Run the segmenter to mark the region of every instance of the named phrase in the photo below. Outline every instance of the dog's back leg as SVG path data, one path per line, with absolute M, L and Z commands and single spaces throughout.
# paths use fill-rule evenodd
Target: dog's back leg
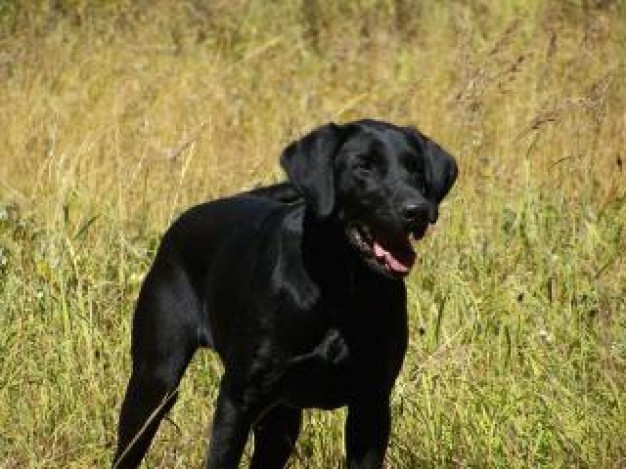
M 155 263 L 142 288 L 137 304 L 133 321 L 132 354 L 133 365 L 132 372 L 121 411 L 118 429 L 118 444 L 114 462 L 115 468 L 134 468 L 139 465 L 153 438 L 162 419 L 174 404 L 178 393 L 178 385 L 188 364 L 199 345 L 203 345 L 199 330 L 199 303 L 184 272 Z

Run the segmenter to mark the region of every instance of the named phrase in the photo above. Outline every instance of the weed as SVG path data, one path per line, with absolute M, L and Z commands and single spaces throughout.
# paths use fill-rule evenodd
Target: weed
M 419 126 L 458 157 L 462 177 L 442 209 L 441 221 L 419 247 L 420 263 L 408 281 L 411 335 L 407 359 L 393 396 L 394 429 L 388 457 L 388 467 L 623 467 L 626 463 L 626 185 L 623 164 L 626 133 L 625 19 L 623 3 L 539 0 L 441 2 L 426 0 L 418 7 L 405 0 L 320 2 L 260 1 L 211 2 L 45 1 L 25 2 L 14 0 L 0 5 L 0 124 L 4 136 L 0 164 L 0 467 L 104 467 L 112 456 L 118 412 L 129 371 L 129 337 L 132 306 L 161 234 L 176 215 L 192 204 L 280 179 L 277 155 L 290 140 L 322 122 L 370 117 Z M 180 401 L 163 425 L 148 457 L 147 467 L 196 467 L 202 459 L 221 367 L 215 355 L 198 353 L 182 384 Z M 328 413 L 309 411 L 292 465 L 300 468 L 341 466 L 343 411 Z

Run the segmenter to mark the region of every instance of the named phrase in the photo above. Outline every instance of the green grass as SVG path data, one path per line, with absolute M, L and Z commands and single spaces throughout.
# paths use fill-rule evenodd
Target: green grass
M 370 117 L 418 126 L 457 156 L 462 176 L 442 208 L 441 222 L 418 248 L 420 262 L 408 280 L 411 334 L 409 352 L 393 397 L 394 427 L 387 464 L 391 468 L 436 467 L 551 467 L 618 468 L 626 466 L 626 72 L 626 5 L 619 1 L 512 0 L 508 2 L 373 0 L 330 2 L 263 1 L 206 2 L 67 1 L 53 2 L 0 1 L 0 126 L 3 135 L 0 174 L 0 468 L 104 467 L 112 456 L 118 410 L 129 373 L 129 338 L 132 304 L 167 223 L 189 205 L 282 178 L 277 156 L 288 142 L 320 123 Z M 199 352 L 181 386 L 181 398 L 153 444 L 147 467 L 198 467 L 203 459 L 221 367 L 214 355 Z M 342 464 L 342 413 L 308 412 L 292 466 L 299 468 L 338 467 Z

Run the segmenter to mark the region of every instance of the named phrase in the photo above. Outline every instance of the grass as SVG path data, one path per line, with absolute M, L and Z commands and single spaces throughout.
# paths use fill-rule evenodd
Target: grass
M 420 263 L 408 281 L 411 335 L 409 353 L 393 397 L 394 429 L 387 462 L 389 468 L 438 467 L 552 467 L 617 468 L 626 466 L 626 152 L 626 5 L 619 1 L 512 0 L 508 2 L 373 0 L 330 2 L 275 1 L 150 2 L 65 0 L 57 2 L 0 1 L 0 124 L 3 136 L 0 177 L 0 468 L 103 467 L 111 461 L 118 410 L 129 371 L 129 322 L 136 293 L 167 224 L 188 205 L 282 178 L 277 162 L 282 147 L 308 129 L 325 122 L 371 117 L 418 126 L 457 156 L 462 176 L 443 208 L 441 221 L 419 249 Z M 146 467 L 197 467 L 203 459 L 221 365 L 210 353 L 199 353 L 181 385 L 181 398 L 153 444 Z M 292 467 L 305 468 L 342 466 L 342 413 L 308 412 Z

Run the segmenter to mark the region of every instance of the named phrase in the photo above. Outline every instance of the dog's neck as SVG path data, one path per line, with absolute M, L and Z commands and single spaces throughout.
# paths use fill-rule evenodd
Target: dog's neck
M 403 280 L 387 277 L 375 271 L 362 259 L 361 255 L 349 241 L 344 225 L 332 219 L 319 220 L 309 215 L 305 216 L 302 237 L 302 253 L 305 267 L 312 280 L 316 283 L 322 295 L 320 299 L 332 327 L 338 330 L 353 350 L 367 349 L 380 334 L 381 330 L 406 323 L 406 310 L 402 308 L 394 308 L 393 305 L 405 305 L 406 297 Z M 385 321 L 381 324 L 381 312 L 385 317 Z

